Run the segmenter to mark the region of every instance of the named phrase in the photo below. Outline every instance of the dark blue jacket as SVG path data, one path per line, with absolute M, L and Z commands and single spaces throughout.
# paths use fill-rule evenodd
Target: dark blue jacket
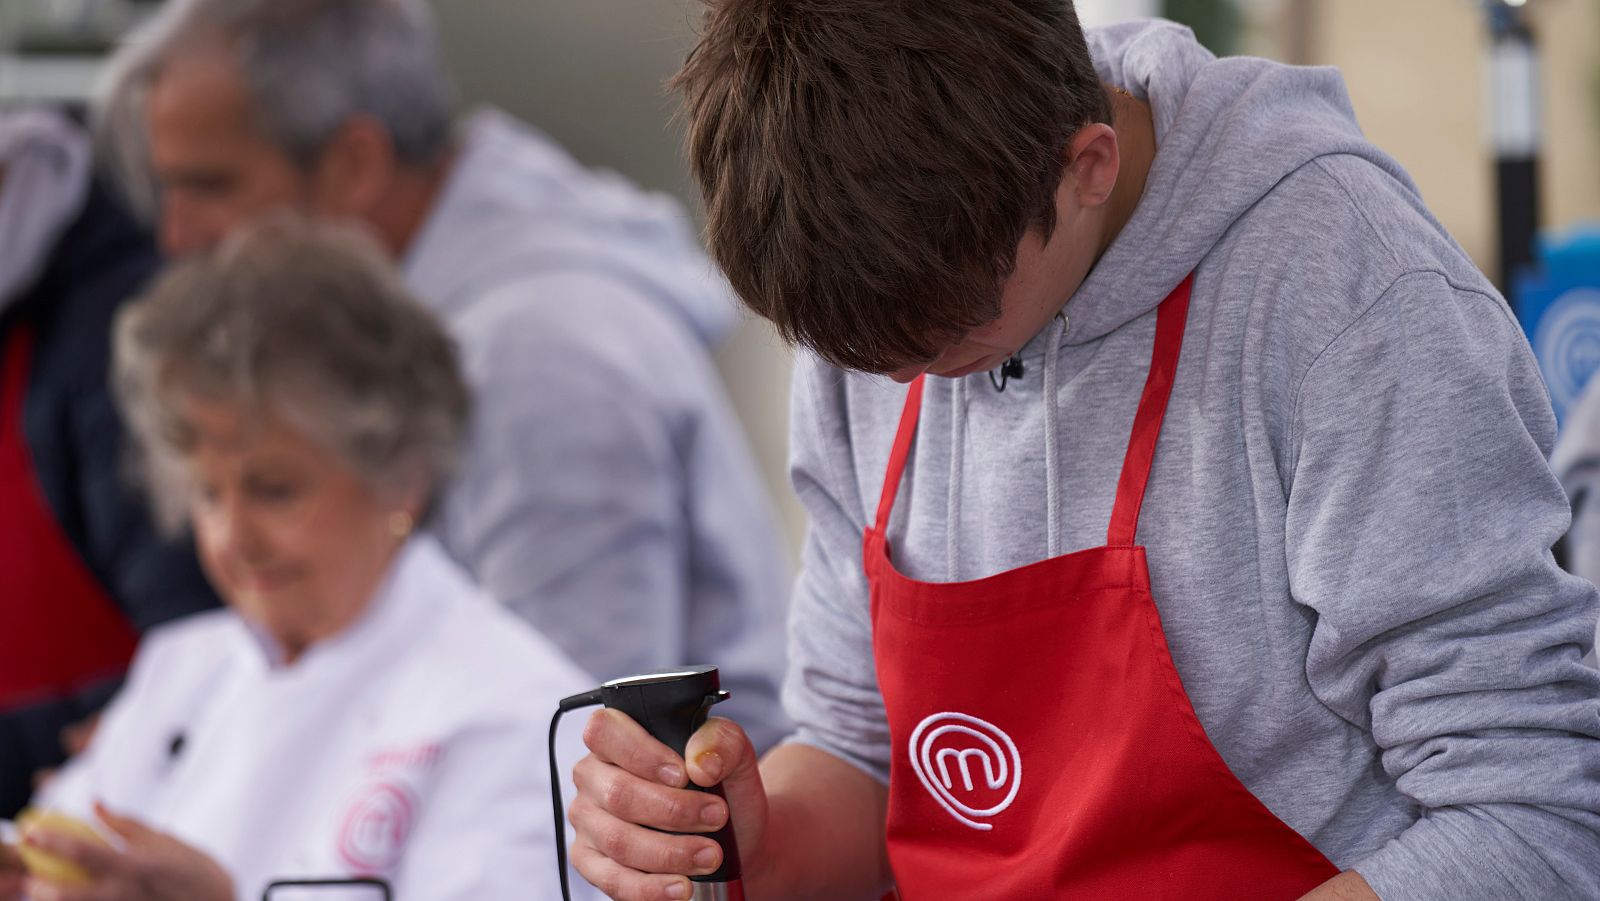
M 40 488 L 53 515 L 85 564 L 140 633 L 178 616 L 214 607 L 218 601 L 198 568 L 191 539 L 167 540 L 159 536 L 142 500 L 125 475 L 123 431 L 108 385 L 111 327 L 118 308 L 140 290 L 161 264 L 148 235 L 134 223 L 105 186 L 96 181 L 80 214 L 59 240 L 40 278 L 0 316 L 0 338 L 22 323 L 34 329 L 35 343 L 23 408 L 24 430 Z M 59 698 L 25 708 L 0 711 L 0 816 L 10 816 L 28 800 L 33 772 L 62 762 L 61 729 L 98 711 L 117 686 L 109 683 L 79 696 Z

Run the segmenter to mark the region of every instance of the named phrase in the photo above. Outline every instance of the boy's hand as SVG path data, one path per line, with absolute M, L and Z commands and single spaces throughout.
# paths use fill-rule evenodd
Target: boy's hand
M 1326 882 L 1302 897 L 1299 901 L 1381 901 L 1360 875 L 1354 871 L 1347 871 Z
M 659 832 L 706 833 L 720 828 L 734 810 L 733 824 L 746 867 L 756 858 L 766 829 L 767 803 L 753 747 L 744 732 L 731 721 L 712 717 L 690 740 L 687 751 L 688 764 L 623 713 L 601 709 L 590 720 L 583 737 L 591 753 L 576 765 L 574 775 L 578 793 L 569 810 L 569 819 L 579 834 L 571 855 L 574 866 L 588 880 L 617 901 L 665 901 L 690 897 L 689 876 L 713 873 L 722 863 L 720 847 L 708 838 Z M 684 787 L 689 779 L 701 786 L 723 785 L 728 801 Z

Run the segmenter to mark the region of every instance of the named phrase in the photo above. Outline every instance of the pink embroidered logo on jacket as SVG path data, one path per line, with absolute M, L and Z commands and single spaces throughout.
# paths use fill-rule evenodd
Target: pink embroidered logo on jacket
M 362 874 L 381 874 L 390 872 L 401 860 L 408 836 L 416 820 L 417 799 L 409 788 L 399 782 L 382 782 L 371 785 L 359 795 L 346 814 L 340 830 L 338 848 L 341 859 L 356 872 Z

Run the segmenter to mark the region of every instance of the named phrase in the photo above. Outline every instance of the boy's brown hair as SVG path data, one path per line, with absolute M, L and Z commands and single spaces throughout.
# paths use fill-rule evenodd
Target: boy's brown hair
M 845 368 L 881 373 L 934 359 L 943 347 L 1000 315 L 1000 286 L 1014 266 L 1016 247 L 1030 225 L 1049 235 L 1054 225 L 1054 200 L 1070 136 L 1088 123 L 1110 121 L 1110 110 L 1070 0 L 709 0 L 702 35 L 672 84 L 684 97 L 690 163 L 705 198 L 709 247 L 745 303 L 776 326 L 784 337 Z

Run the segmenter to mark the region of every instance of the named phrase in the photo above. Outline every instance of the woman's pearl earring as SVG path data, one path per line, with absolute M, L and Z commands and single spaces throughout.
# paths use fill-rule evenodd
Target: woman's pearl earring
M 410 534 L 416 524 L 412 515 L 404 511 L 396 511 L 388 515 L 387 523 L 390 532 L 396 539 L 404 539 Z

